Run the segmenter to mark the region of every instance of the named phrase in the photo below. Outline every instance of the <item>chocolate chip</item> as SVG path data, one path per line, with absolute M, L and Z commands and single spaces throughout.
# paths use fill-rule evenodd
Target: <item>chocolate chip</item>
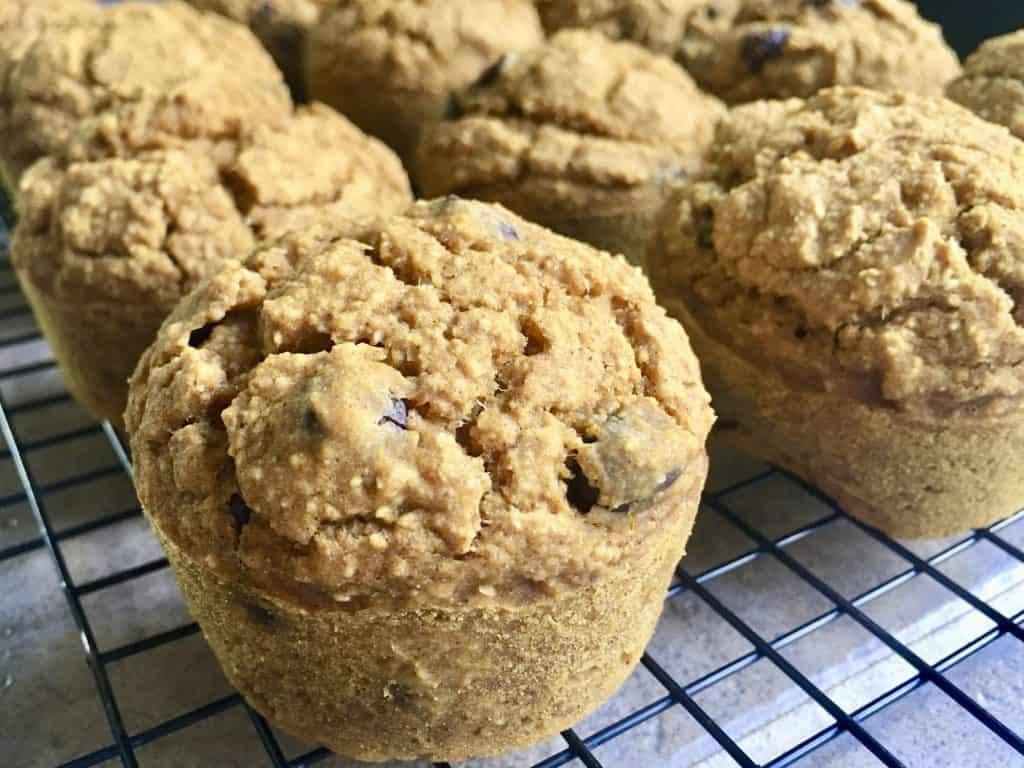
M 196 329 L 190 333 L 188 343 L 190 347 L 199 348 L 208 341 L 212 334 L 215 324 L 208 324 Z
M 407 430 L 408 420 L 408 410 L 407 403 L 403 400 L 394 398 L 390 398 L 386 412 L 384 414 L 378 422 L 378 425 L 386 425 L 403 430 Z
M 719 12 L 717 8 L 714 4 L 710 4 L 705 8 L 705 13 L 706 17 L 710 20 L 716 20 L 719 16 Z
M 457 93 L 452 92 L 449 96 L 444 113 L 444 120 L 457 120 L 465 116 L 465 112 L 462 106 L 461 101 Z
M 612 512 L 621 513 L 628 513 L 635 505 L 644 504 L 652 500 L 660 493 L 670 488 L 678 479 L 682 473 L 681 468 L 676 468 L 668 473 L 663 481 L 656 486 L 651 495 L 641 499 L 630 501 L 613 508 Z
M 676 468 L 668 472 L 664 480 L 656 487 L 652 496 L 667 490 L 678 480 L 682 473 L 682 468 Z
M 572 506 L 583 514 L 587 514 L 598 502 L 600 494 L 599 490 L 591 485 L 576 460 L 570 460 L 567 465 L 571 474 L 567 484 L 567 499 Z
M 507 241 L 514 240 L 516 241 L 520 240 L 518 231 L 511 225 L 503 221 L 499 221 L 497 227 L 498 233 L 502 239 Z
M 766 63 L 783 55 L 789 38 L 789 31 L 784 29 L 769 29 L 747 35 L 744 39 L 741 46 L 741 56 L 748 69 L 754 73 L 760 73 Z
M 302 427 L 305 432 L 310 435 L 318 438 L 323 436 L 323 426 L 315 410 L 311 407 L 307 407 L 304 411 L 302 417 Z
M 503 54 L 483 71 L 475 81 L 471 84 L 470 88 L 482 88 L 490 86 L 497 82 L 500 76 L 502 71 L 510 59 L 510 54 Z
M 229 503 L 229 511 L 233 519 L 235 525 L 236 531 L 240 533 L 243 527 L 247 525 L 251 517 L 251 511 L 240 494 L 235 494 L 231 496 Z

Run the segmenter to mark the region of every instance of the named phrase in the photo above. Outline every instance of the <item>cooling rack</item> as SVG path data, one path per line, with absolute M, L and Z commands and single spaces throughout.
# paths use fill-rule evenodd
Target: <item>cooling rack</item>
M 690 549 L 668 593 L 663 620 L 636 673 L 610 704 L 554 741 L 503 758 L 466 763 L 475 766 L 725 766 L 772 768 L 793 765 L 961 765 L 940 758 L 965 740 L 978 765 L 1024 765 L 1024 513 L 950 541 L 911 545 L 893 540 L 850 517 L 821 494 L 791 475 L 738 458 L 712 479 Z M 130 489 L 130 460 L 120 437 L 108 424 L 94 423 L 70 400 L 19 290 L 7 256 L 8 228 L 0 232 L 0 579 L 0 742 L 16 766 L 177 765 L 350 765 L 325 750 L 298 744 L 276 731 L 236 693 L 225 689 L 197 703 L 216 667 L 169 661 L 168 650 L 189 643 L 189 659 L 210 657 L 196 625 L 188 619 Z M 82 653 L 64 646 L 43 662 L 43 675 L 21 680 L 11 650 L 32 642 L 3 624 L 32 628 L 32 616 L 41 609 L 66 612 Z M 100 711 L 89 726 L 40 704 L 42 687 L 62 687 L 47 677 L 54 667 L 72 670 L 87 667 Z M 909 699 L 926 708 L 930 722 L 953 723 L 947 735 L 924 732 L 926 746 L 901 744 L 880 724 L 892 717 L 906 731 L 900 709 Z M 156 630 L 136 616 L 139 604 L 180 621 Z M 182 712 L 160 708 L 163 686 L 180 678 L 191 681 L 168 697 L 173 706 L 192 699 Z M 60 590 L 32 589 L 55 572 Z M 117 591 L 123 596 L 109 608 L 96 598 Z M 157 575 L 165 579 L 163 593 L 146 586 Z M 141 726 L 131 711 L 138 705 L 147 712 Z M 135 542 L 127 555 L 118 549 L 120 539 Z M 95 546 L 87 542 L 106 531 L 111 536 Z M 140 671 L 125 676 L 122 666 L 131 663 Z M 929 688 L 929 699 L 913 698 Z

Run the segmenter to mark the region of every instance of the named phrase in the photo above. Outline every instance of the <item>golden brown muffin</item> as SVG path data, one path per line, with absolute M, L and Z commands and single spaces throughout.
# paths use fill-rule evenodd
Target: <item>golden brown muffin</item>
M 97 416 L 120 424 L 127 394 L 127 382 L 136 362 L 177 300 L 201 279 L 239 258 L 260 238 L 272 238 L 328 213 L 363 216 L 404 209 L 412 195 L 397 156 L 328 108 L 318 105 L 298 110 L 282 129 L 259 127 L 243 132 L 229 159 L 171 148 L 148 151 L 134 156 L 65 163 L 52 157 L 40 161 L 25 173 L 20 191 L 22 217 L 12 243 L 12 262 L 72 394 Z
M 217 13 L 249 26 L 268 50 L 283 73 L 293 93 L 301 99 L 305 92 L 302 58 L 306 36 L 317 23 L 323 9 L 334 0 L 186 0 L 192 5 L 200 9 Z
M 939 27 L 921 18 L 912 3 L 902 0 L 535 0 L 548 33 L 571 27 L 591 28 L 614 39 L 631 40 L 657 52 L 675 56 L 704 89 L 733 104 L 764 98 L 806 97 L 831 85 L 862 85 L 882 90 L 904 90 L 938 96 L 944 84 L 959 73 L 957 57 L 944 41 Z
M 428 197 L 451 193 L 502 203 L 523 216 L 604 249 L 625 254 L 634 263 L 641 264 L 652 223 L 668 193 L 670 184 L 693 172 L 713 135 L 715 123 L 724 111 L 718 101 L 701 93 L 687 74 L 669 60 L 630 43 L 615 43 L 594 32 L 571 30 L 556 34 L 547 44 L 522 55 L 506 55 L 484 73 L 478 81 L 454 98 L 451 118 L 428 129 L 420 147 L 417 182 Z
M 308 38 L 306 61 L 309 97 L 336 107 L 364 130 L 388 143 L 409 167 L 413 160 L 422 127 L 443 117 L 452 90 L 470 83 L 502 53 L 525 50 L 543 42 L 543 32 L 535 9 L 529 0 L 334 0 Z
M 62 151 L 82 119 L 117 109 L 120 123 L 146 124 L 146 132 L 181 139 L 217 141 L 236 138 L 241 126 L 284 121 L 292 108 L 287 90 L 272 60 L 246 28 L 212 14 L 202 14 L 179 2 L 154 3 L 132 2 L 103 7 L 84 21 L 67 28 L 42 28 L 16 56 L 0 45 L 0 161 L 14 180 L 37 158 Z
M 127 415 L 139 495 L 196 617 L 229 678 L 253 706 L 288 732 L 362 760 L 419 758 L 449 760 L 498 752 L 552 735 L 595 708 L 631 672 L 652 632 L 672 573 L 690 532 L 706 470 L 705 438 L 713 418 L 686 335 L 655 303 L 646 281 L 623 261 L 523 221 L 499 206 L 449 199 L 418 203 L 403 215 L 356 224 L 331 219 L 255 253 L 248 263 L 204 282 L 177 307 L 134 373 Z
M 837 499 L 848 511 L 900 538 L 941 537 L 992 522 L 1024 506 L 1024 476 L 1018 468 L 1024 445 L 1024 143 L 944 99 L 836 87 L 806 101 L 762 102 L 738 108 L 722 123 L 708 162 L 709 178 L 686 185 L 666 208 L 649 259 L 658 295 L 689 330 L 722 421 L 721 438 L 799 474 Z
M 702 88 L 733 104 L 765 98 L 807 97 L 823 88 L 835 85 L 860 85 L 880 90 L 907 91 L 928 95 L 941 95 L 944 85 L 959 73 L 959 60 L 943 39 L 940 27 L 921 18 L 913 4 L 904 0 L 711 0 L 698 4 L 690 11 L 676 56 Z
M 592 29 L 612 39 L 632 41 L 656 52 L 669 55 L 675 54 L 683 37 L 688 19 L 694 11 L 705 11 L 706 0 L 534 0 L 546 31 L 552 35 L 564 29 L 577 28 Z
M 8 67 L 21 56 L 30 45 L 36 34 L 45 29 L 60 30 L 85 22 L 90 16 L 100 12 L 94 0 L 0 0 L 0 61 L 7 63 L 0 66 Z M 17 178 L 7 173 L 20 172 L 20 167 L 9 170 L 3 159 L 6 152 L 0 148 L 0 180 L 8 196 L 13 199 L 17 184 Z
M 1024 139 L 1024 29 L 1014 33 L 994 38 L 985 42 L 965 60 L 963 74 L 947 87 L 947 96 L 989 121 L 1006 126 L 1017 138 Z

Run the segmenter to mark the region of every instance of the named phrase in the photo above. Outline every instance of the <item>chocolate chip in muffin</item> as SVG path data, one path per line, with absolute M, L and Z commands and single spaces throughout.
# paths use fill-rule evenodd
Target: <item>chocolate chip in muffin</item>
M 567 498 L 571 506 L 583 514 L 589 513 L 593 507 L 597 505 L 601 492 L 591 484 L 576 461 L 572 459 L 566 464 L 571 474 L 566 486 Z
M 485 69 L 476 80 L 471 84 L 470 88 L 485 88 L 495 84 L 499 79 L 506 65 L 514 58 L 514 54 L 504 53 Z
M 742 41 L 741 56 L 748 69 L 754 73 L 760 73 L 767 62 L 782 57 L 789 39 L 789 31 L 785 29 L 767 29 L 747 35 Z
M 387 410 L 378 422 L 378 425 L 383 425 L 404 430 L 408 429 L 408 408 L 407 403 L 403 400 L 391 397 L 388 404 Z

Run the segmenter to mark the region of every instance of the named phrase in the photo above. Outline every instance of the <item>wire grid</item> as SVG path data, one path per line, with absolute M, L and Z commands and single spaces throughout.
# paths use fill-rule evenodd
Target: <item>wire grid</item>
M 743 768 L 781 768 L 795 763 L 842 734 L 849 734 L 886 766 L 904 765 L 896 756 L 865 729 L 864 722 L 929 682 L 1020 755 L 1024 755 L 1024 739 L 949 679 L 946 672 L 1005 635 L 1024 643 L 1024 610 L 1008 617 L 937 569 L 940 564 L 980 542 L 990 542 L 1019 563 L 1024 563 L 1024 551 L 1000 536 L 1000 531 L 1024 517 L 1024 512 L 973 534 L 926 558 L 847 515 L 831 501 L 799 479 L 772 468 L 704 496 L 704 514 L 720 515 L 754 541 L 754 548 L 700 573 L 692 573 L 681 565 L 666 600 L 692 592 L 749 643 L 754 649 L 693 680 L 678 680 L 648 652 L 640 661 L 665 690 L 661 698 L 586 736 L 571 729 L 562 733 L 564 747 L 532 767 L 553 768 L 577 761 L 590 768 L 603 765 L 593 750 L 615 739 L 627 739 L 642 724 L 677 706 L 681 707 Z M 46 503 L 54 493 L 132 471 L 129 458 L 118 434 L 105 422 L 32 441 L 19 438 L 11 418 L 68 401 L 68 394 L 56 394 L 10 406 L 0 389 L 0 427 L 5 447 L 0 447 L 0 459 L 11 460 L 23 490 L 0 499 L 0 511 L 15 504 L 27 504 L 37 522 L 39 537 L 0 549 L 0 562 L 45 547 L 49 552 L 71 614 L 81 635 L 85 658 L 95 682 L 111 734 L 111 744 L 61 764 L 65 768 L 86 768 L 114 759 L 129 767 L 137 765 L 136 749 L 233 708 L 243 708 L 274 768 L 312 766 L 331 756 L 326 749 L 316 749 L 289 760 L 268 723 L 234 692 L 133 734 L 127 730 L 107 672 L 112 664 L 197 634 L 198 626 L 192 622 L 128 644 L 100 649 L 81 598 L 169 567 L 163 557 L 93 580 L 75 583 L 61 547 L 65 542 L 141 515 L 139 507 L 109 512 L 99 518 L 56 532 Z M 834 723 L 764 763 L 757 763 L 695 699 L 697 695 L 760 661 L 766 659 L 833 718 Z M 912 667 L 915 674 L 849 713 L 780 654 L 781 650 L 841 617 L 849 617 Z M 924 573 L 991 621 L 994 626 L 931 665 L 863 612 L 865 605 Z M 760 558 L 772 558 L 831 603 L 831 608 L 776 637 L 764 637 L 712 593 L 711 582 Z M 903 561 L 903 570 L 855 596 L 847 599 L 786 551 L 789 546 L 843 520 L 848 521 Z M 730 504 L 730 496 L 782 475 L 827 505 L 830 513 L 781 537 L 770 537 L 742 517 Z M 37 483 L 25 458 L 39 450 L 101 433 L 107 436 L 114 456 L 110 464 L 48 484 Z M 7 254 L 10 211 L 5 205 L 0 238 L 0 296 L 18 297 L 18 289 Z M 45 360 L 0 370 L 0 383 L 54 368 L 53 360 Z M 17 318 L 28 321 L 31 311 L 23 300 L 0 311 L 0 326 Z M 0 339 L 0 351 L 40 339 L 39 331 L 34 330 Z

